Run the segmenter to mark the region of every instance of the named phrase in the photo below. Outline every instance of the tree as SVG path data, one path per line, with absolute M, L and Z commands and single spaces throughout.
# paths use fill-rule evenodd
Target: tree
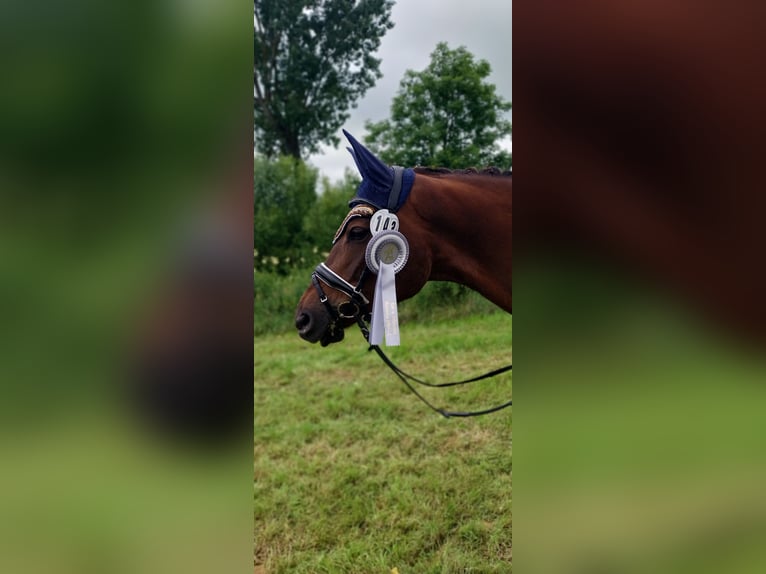
M 474 57 L 464 46 L 451 51 L 446 43 L 439 43 L 432 54 L 430 63 L 426 69 L 419 72 L 408 70 L 400 83 L 399 89 L 392 103 L 390 119 L 375 123 L 367 122 L 366 127 L 369 133 L 365 140 L 389 164 L 408 166 L 428 165 L 452 168 L 479 167 L 493 165 L 503 168 L 511 167 L 511 154 L 499 147 L 498 142 L 511 134 L 512 125 L 504 116 L 511 108 L 511 104 L 498 95 L 494 85 L 485 81 L 492 69 L 486 60 L 475 61 Z
M 256 157 L 254 163 L 254 248 L 257 253 L 256 268 L 283 271 L 286 267 L 284 259 L 299 257 L 306 242 L 303 226 L 304 219 L 316 201 L 317 170 L 292 157 L 282 157 L 277 160 L 268 160 Z
M 348 109 L 382 76 L 379 70 L 380 60 L 373 57 L 385 32 L 393 26 L 390 17 L 393 0 L 254 0 L 254 124 L 256 149 L 268 157 L 278 154 L 296 157 L 315 152 L 321 142 L 337 144 L 338 140 L 334 134 L 349 116 Z

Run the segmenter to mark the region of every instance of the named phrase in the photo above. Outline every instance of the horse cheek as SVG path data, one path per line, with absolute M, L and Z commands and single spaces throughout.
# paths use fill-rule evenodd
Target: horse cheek
M 397 277 L 397 283 L 398 299 L 403 300 L 408 299 L 420 292 L 428 280 L 430 273 L 430 260 L 426 257 L 413 257 L 411 252 L 410 258 L 405 267 L 400 274 L 401 278 Z

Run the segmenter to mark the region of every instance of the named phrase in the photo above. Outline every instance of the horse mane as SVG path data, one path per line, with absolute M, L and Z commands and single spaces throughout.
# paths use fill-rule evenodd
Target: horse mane
M 474 168 L 458 169 L 452 169 L 441 167 L 421 167 L 423 166 L 414 168 L 415 173 L 420 173 L 426 175 L 480 175 L 506 177 L 512 177 L 512 170 L 502 170 L 496 167 L 488 167 L 481 169 Z

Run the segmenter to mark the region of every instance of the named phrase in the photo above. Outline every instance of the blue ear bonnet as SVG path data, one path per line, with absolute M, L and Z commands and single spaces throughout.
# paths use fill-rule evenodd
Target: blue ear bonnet
M 398 211 L 405 202 L 411 190 L 415 176 L 414 172 L 411 168 L 389 167 L 348 133 L 342 130 L 352 146 L 349 150 L 362 177 L 362 182 L 357 190 L 355 197 L 348 203 L 352 207 L 360 203 L 367 203 L 379 209 L 387 209 L 393 212 Z
M 352 207 L 360 203 L 366 203 L 372 205 L 378 209 L 388 209 L 392 212 L 398 211 L 406 201 L 414 181 L 415 174 L 412 169 L 407 168 L 403 170 L 401 182 L 402 187 L 394 207 L 389 207 L 389 201 L 393 190 L 392 187 L 380 187 L 365 179 L 361 183 L 354 198 L 349 202 L 349 206 Z M 394 168 L 389 168 L 390 172 L 390 177 L 393 183 L 395 172 Z

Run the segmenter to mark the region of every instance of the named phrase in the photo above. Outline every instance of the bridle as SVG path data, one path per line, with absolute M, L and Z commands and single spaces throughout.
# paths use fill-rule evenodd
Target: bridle
M 356 286 L 346 280 L 324 263 L 317 265 L 312 275 L 312 284 L 317 292 L 320 301 L 325 307 L 331 319 L 328 329 L 328 343 L 341 341 L 344 336 L 343 320 L 353 319 L 358 325 L 365 340 L 369 342 L 370 332 L 368 324 L 369 318 L 369 300 L 361 291 L 363 284 L 371 272 L 366 265 L 363 270 Z M 433 388 L 441 388 L 467 384 L 495 376 L 513 369 L 511 364 L 473 378 L 459 381 L 438 384 L 430 383 L 408 374 L 395 365 L 378 345 L 370 345 L 368 350 L 374 350 L 383 361 L 411 391 L 426 405 L 446 418 L 478 416 L 498 411 L 512 405 L 512 400 L 494 407 L 478 411 L 456 412 L 436 407 L 420 394 L 410 381 Z M 340 292 L 350 298 L 334 307 L 330 302 L 322 286 L 323 282 L 327 286 Z M 348 215 L 335 236 L 334 243 L 341 236 L 352 214 Z M 370 209 L 368 215 L 367 210 L 355 215 L 359 217 L 370 217 L 375 210 Z
M 368 268 L 364 267 L 356 288 L 324 263 L 319 263 L 312 274 L 312 284 L 317 292 L 320 300 L 330 315 L 331 321 L 328 328 L 329 332 L 329 342 L 336 342 L 343 339 L 343 329 L 342 320 L 347 319 L 361 320 L 363 311 L 369 307 L 369 300 L 360 290 L 370 272 Z M 323 282 L 329 287 L 341 292 L 350 299 L 341 303 L 337 307 L 333 307 L 322 287 Z

